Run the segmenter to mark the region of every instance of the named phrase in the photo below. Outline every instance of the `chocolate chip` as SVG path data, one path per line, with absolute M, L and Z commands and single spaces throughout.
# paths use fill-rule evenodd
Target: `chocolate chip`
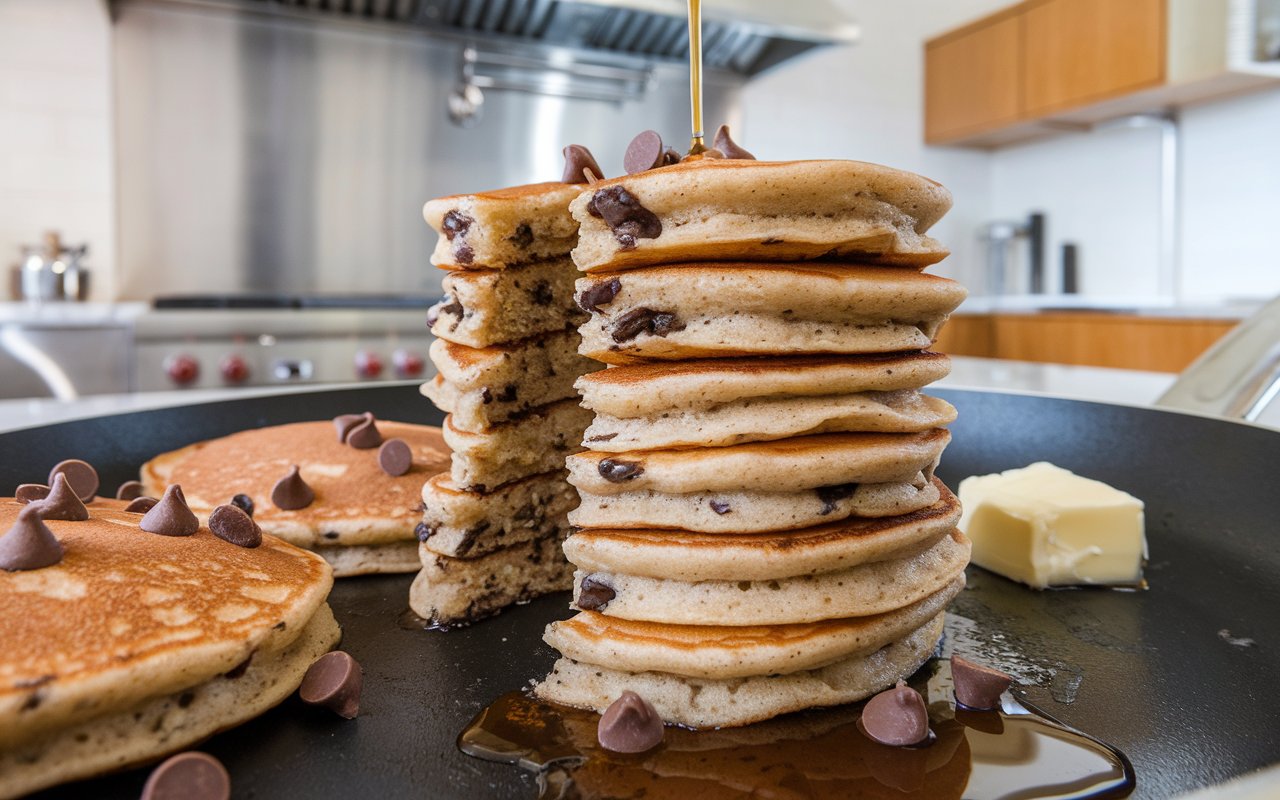
M 413 454 L 408 444 L 402 439 L 394 438 L 383 443 L 378 452 L 378 462 L 381 469 L 390 476 L 401 476 L 409 472 L 413 463 Z
M 57 472 L 53 477 L 53 484 L 49 494 L 44 500 L 39 501 L 40 515 L 43 519 L 55 520 L 78 521 L 88 520 L 90 515 L 85 505 L 71 488 L 65 474 Z
M 460 242 L 454 245 L 454 255 L 455 259 L 459 264 L 468 265 L 473 263 L 474 259 L 474 252 L 470 246 Z
M 147 496 L 143 496 L 133 500 L 124 508 L 124 512 L 145 514 L 158 504 L 158 499 Z
M 414 533 L 418 541 L 424 542 L 436 532 L 424 522 L 419 522 L 414 529 Z
M 298 465 L 293 465 L 288 474 L 277 482 L 273 488 L 271 496 L 272 503 L 278 508 L 285 510 L 296 510 L 309 506 L 315 499 L 314 490 L 301 478 Z
M 507 384 L 497 396 L 497 399 L 501 402 L 515 402 L 518 398 L 518 387 L 514 384 Z
M 663 163 L 664 148 L 661 137 L 656 131 L 646 130 L 637 135 L 629 144 L 624 154 L 624 169 L 628 175 L 635 174 L 655 168 Z
M 610 304 L 621 290 L 621 283 L 619 278 L 614 278 L 594 284 L 577 295 L 576 304 L 584 311 L 590 313 L 600 311 L 600 306 Z
M 50 471 L 47 483 L 52 487 L 54 476 L 59 473 L 65 474 L 72 489 L 82 501 L 87 502 L 92 501 L 100 485 L 99 477 L 95 469 L 87 462 L 77 459 L 68 459 L 59 463 Z
M 162 763 L 152 771 L 145 784 L 141 796 L 141 800 L 228 800 L 230 796 L 230 779 L 226 769 L 216 758 L 201 752 L 190 751 L 173 756 Z
M 614 321 L 611 337 L 616 343 L 622 343 L 638 337 L 643 332 L 654 336 L 665 337 L 671 332 L 684 330 L 686 326 L 680 322 L 674 313 L 653 310 L 646 308 L 637 308 L 625 313 Z
M 586 439 L 587 442 L 606 442 L 612 440 L 618 436 L 618 432 L 610 432 L 612 433 L 604 434 L 594 435 Z
M 643 467 L 639 463 L 624 461 L 612 458 L 605 458 L 599 462 L 597 468 L 600 475 L 608 481 L 614 483 L 621 483 L 635 478 L 644 473 Z
M 251 497 L 245 494 L 237 494 L 231 499 L 230 503 L 241 510 L 247 515 L 252 518 L 255 510 L 255 504 Z
M 361 421 L 352 428 L 348 434 L 346 444 L 357 449 L 370 449 L 379 446 L 383 440 L 377 427 L 374 415 L 367 411 L 362 417 Z
M 345 414 L 337 416 L 332 420 L 336 430 L 338 441 L 345 444 L 352 429 L 363 421 L 364 416 L 360 414 Z
M 258 524 L 242 509 L 234 505 L 227 504 L 216 507 L 209 515 L 208 526 L 212 533 L 222 539 L 240 547 L 257 548 L 262 542 L 262 531 Z
M 662 166 L 668 166 L 680 163 L 681 157 L 678 151 L 672 147 L 668 146 L 664 148 L 663 157 L 663 162 Z
M 20 484 L 15 491 L 15 499 L 20 503 L 25 504 L 42 500 L 46 498 L 50 491 L 50 486 L 39 484 Z
M 860 484 L 856 483 L 819 487 L 815 491 L 819 499 L 823 504 L 819 514 L 824 516 L 837 510 L 839 501 L 846 499 L 852 496 Z
M 358 714 L 362 682 L 362 671 L 360 666 L 347 652 L 335 651 L 321 656 L 308 670 L 299 689 L 299 697 L 304 703 L 326 707 L 346 719 L 352 719 Z
M 980 710 L 998 709 L 1001 705 L 1000 696 L 1012 683 L 1012 677 L 1000 671 L 977 664 L 954 654 L 950 659 L 953 684 L 956 698 L 959 703 L 967 707 Z
M 234 680 L 243 676 L 251 665 L 254 654 L 252 651 L 244 660 L 227 672 L 223 673 L 223 677 Z
M 534 238 L 531 227 L 526 223 L 522 223 L 517 226 L 513 235 L 507 238 L 519 248 L 527 248 L 532 242 Z
M 162 497 L 143 517 L 139 524 L 140 529 L 148 532 L 168 536 L 191 536 L 199 529 L 200 522 L 188 505 L 180 485 L 174 483 L 166 489 Z
M 452 242 L 457 236 L 465 236 L 474 221 L 474 219 L 456 210 L 451 210 L 444 215 L 442 222 L 442 229 L 447 239 Z
M 712 510 L 719 515 L 724 515 L 732 512 L 729 503 L 713 499 L 708 502 Z
M 535 304 L 542 306 L 548 306 L 555 300 L 554 293 L 549 282 L 545 280 L 539 280 L 530 291 L 531 297 Z
M 0 539 L 0 570 L 13 571 L 38 569 L 54 565 L 60 562 L 63 556 L 63 547 L 43 521 L 41 503 L 33 503 L 20 510 L 14 524 Z
M 120 485 L 117 490 L 115 496 L 119 500 L 132 500 L 136 499 L 144 494 L 144 487 L 142 483 L 135 480 L 131 480 Z
M 755 156 L 738 145 L 731 138 L 728 125 L 721 125 L 717 130 L 714 139 L 714 147 L 722 153 L 724 158 L 755 160 Z
M 622 186 L 616 185 L 606 187 L 595 192 L 587 208 L 589 214 L 603 219 L 610 226 L 615 238 L 624 249 L 635 249 L 637 239 L 660 237 L 662 230 L 662 224 L 656 215 L 641 205 L 639 201 Z
M 589 150 L 582 145 L 570 144 L 563 149 L 565 161 L 565 166 L 561 182 L 568 184 L 579 184 L 591 182 L 584 171 L 589 169 L 594 177 L 598 179 L 605 177 L 603 172 Z
M 481 398 L 482 404 L 488 405 L 493 401 L 493 397 L 492 393 L 488 387 L 483 387 L 481 391 Z
M 600 719 L 597 731 L 597 740 L 602 747 L 613 752 L 626 753 L 642 753 L 652 749 L 663 741 L 665 733 L 664 725 L 653 706 L 633 691 L 627 690 L 605 710 Z
M 584 610 L 601 611 L 605 609 L 610 601 L 617 597 L 614 589 L 600 578 L 594 575 L 586 575 L 580 583 L 579 590 L 575 603 L 579 608 Z
M 900 680 L 896 687 L 877 694 L 868 701 L 862 711 L 858 726 L 867 736 L 882 744 L 893 746 L 908 746 L 925 741 L 929 737 L 928 714 L 923 697 Z

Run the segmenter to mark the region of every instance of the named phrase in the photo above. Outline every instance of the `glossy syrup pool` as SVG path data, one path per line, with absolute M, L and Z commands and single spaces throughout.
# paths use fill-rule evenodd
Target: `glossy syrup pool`
M 869 739 L 857 728 L 862 704 L 794 714 L 742 728 L 696 731 L 668 726 L 663 744 L 643 754 L 627 755 L 603 750 L 596 741 L 598 714 L 544 703 L 517 691 L 503 695 L 476 717 L 458 739 L 459 749 L 475 758 L 515 765 L 536 775 L 540 798 L 700 798 L 918 798 L 1107 798 L 1128 796 L 1136 786 L 1132 766 L 1121 751 L 1038 713 L 1006 695 L 1001 711 L 973 711 L 954 704 L 948 661 L 936 658 L 909 681 L 926 696 L 934 737 L 928 745 L 911 748 L 886 747 Z

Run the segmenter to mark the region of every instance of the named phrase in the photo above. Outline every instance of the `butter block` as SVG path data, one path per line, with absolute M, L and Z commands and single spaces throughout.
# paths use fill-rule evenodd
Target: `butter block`
M 1045 461 L 992 475 L 969 477 L 960 483 L 958 495 L 964 511 L 959 526 L 972 542 L 972 563 L 1036 588 L 1077 585 L 1139 585 L 1147 552 L 1144 530 L 1144 505 L 1141 500 L 1095 479 L 1084 478 Z

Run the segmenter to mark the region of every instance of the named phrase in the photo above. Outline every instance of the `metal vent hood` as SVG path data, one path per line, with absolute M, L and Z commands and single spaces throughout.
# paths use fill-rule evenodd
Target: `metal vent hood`
M 278 15 L 316 17 L 395 26 L 481 42 L 493 39 L 674 62 L 687 57 L 686 0 L 167 0 L 185 4 L 231 7 L 244 11 Z M 856 42 L 860 29 L 830 0 L 712 0 L 703 6 L 704 65 L 709 69 L 718 69 L 750 77 L 818 46 Z

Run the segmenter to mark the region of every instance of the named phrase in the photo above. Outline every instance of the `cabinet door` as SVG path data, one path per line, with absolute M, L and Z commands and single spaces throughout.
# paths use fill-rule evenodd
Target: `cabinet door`
M 1020 15 L 1013 14 L 986 23 L 976 28 L 968 28 L 927 43 L 925 53 L 925 138 L 928 143 L 941 143 L 949 139 L 998 127 L 1017 121 L 1020 112 L 1019 83 L 1021 24 Z
M 1025 64 L 1023 90 L 1026 112 L 1032 116 L 1064 109 L 1162 83 L 1165 69 L 1165 0 L 1044 0 L 1028 5 L 1023 15 Z

